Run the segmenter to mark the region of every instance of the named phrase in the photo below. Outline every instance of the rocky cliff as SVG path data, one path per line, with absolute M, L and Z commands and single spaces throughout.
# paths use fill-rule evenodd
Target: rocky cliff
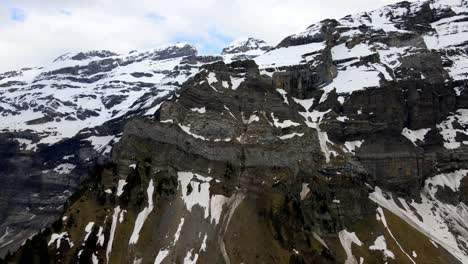
M 16 253 L 6 256 L 6 263 L 364 263 L 468 263 L 468 132 L 467 68 L 468 64 L 468 2 L 456 0 L 399 2 L 377 10 L 312 24 L 305 32 L 287 37 L 274 48 L 252 38 L 234 43 L 219 56 L 197 56 L 193 46 L 180 44 L 148 52 L 119 55 L 104 51 L 64 55 L 55 61 L 69 66 L 54 70 L 43 70 L 26 82 L 27 70 L 3 74 L 0 80 L 7 103 L 0 105 L 3 117 L 16 118 L 17 123 L 6 126 L 0 139 L 4 186 L 2 207 L 4 234 L 0 239 L 4 249 L 11 248 L 53 221 L 58 220 L 24 243 Z M 89 103 L 60 99 L 62 89 Z M 37 102 L 42 95 L 50 99 L 51 103 Z M 53 209 L 39 209 L 41 204 L 52 205 Z M 26 226 L 27 236 L 18 231 Z M 38 116 L 33 120 L 24 120 L 33 114 Z M 72 124 L 81 127 L 71 132 Z

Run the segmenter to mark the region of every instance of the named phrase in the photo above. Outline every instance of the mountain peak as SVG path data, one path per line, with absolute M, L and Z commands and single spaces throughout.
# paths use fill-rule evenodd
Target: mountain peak
M 228 54 L 232 54 L 245 53 L 251 51 L 260 51 L 264 52 L 270 49 L 271 47 L 265 41 L 255 38 L 250 37 L 248 38 L 244 38 L 238 39 L 230 43 L 227 47 L 223 49 L 222 53 L 223 55 Z

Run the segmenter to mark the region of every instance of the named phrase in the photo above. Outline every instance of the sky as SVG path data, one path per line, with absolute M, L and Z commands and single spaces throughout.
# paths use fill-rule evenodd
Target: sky
M 119 53 L 124 53 L 134 50 L 150 49 L 162 45 L 177 42 L 188 42 L 195 45 L 201 54 L 217 54 L 233 40 L 245 37 L 254 37 L 263 39 L 273 46 L 287 36 L 304 30 L 311 24 L 326 18 L 340 18 L 346 15 L 363 11 L 369 11 L 398 1 L 395 0 L 213 0 L 84 0 L 0 0 L 0 72 L 28 67 L 45 65 L 52 62 L 55 58 L 65 53 L 92 50 L 109 50 Z

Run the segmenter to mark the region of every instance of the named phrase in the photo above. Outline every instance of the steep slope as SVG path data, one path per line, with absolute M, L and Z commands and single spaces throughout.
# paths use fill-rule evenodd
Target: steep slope
M 222 56 L 198 56 L 195 48 L 189 44 L 179 43 L 141 52 L 133 51 L 128 54 L 120 55 L 107 51 L 96 51 L 64 54 L 48 66 L 40 68 L 28 68 L 0 74 L 0 148 L 0 182 L 3 187 L 0 196 L 0 256 L 4 255 L 8 250 L 17 248 L 20 244 L 56 219 L 63 209 L 63 205 L 78 186 L 82 180 L 88 178 L 89 171 L 96 164 L 105 162 L 108 158 L 113 144 L 119 141 L 127 119 L 137 116 L 153 115 L 164 101 L 172 97 L 184 82 L 196 73 L 201 65 L 221 60 Z
M 68 202 L 60 219 L 24 245 L 7 262 L 31 263 L 31 259 L 61 263 L 462 263 L 468 262 L 468 207 L 467 102 L 468 2 L 456 0 L 438 0 L 426 2 L 402 2 L 373 11 L 315 23 L 302 33 L 287 37 L 273 49 L 260 40 L 248 39 L 229 47 L 218 57 L 202 57 L 186 52 L 191 46 L 181 47 L 180 60 L 169 68 L 184 76 L 164 97 L 153 93 L 141 96 L 138 107 L 124 108 L 103 126 L 84 130 L 71 139 L 83 143 L 90 135 L 117 137 L 109 151 L 96 151 L 88 142 L 88 151 L 82 157 L 93 155 L 85 166 L 95 166 L 88 179 Z M 116 56 L 108 51 L 63 56 L 60 60 L 82 60 Z M 70 140 L 45 148 L 50 152 L 70 147 Z M 16 153 L 16 146 L 5 139 L 5 156 Z M 63 177 L 72 180 L 76 169 Z M 34 160 L 43 155 L 40 148 L 37 155 L 28 158 Z M 87 147 L 80 145 L 74 150 L 83 152 Z M 102 159 L 110 152 L 111 160 Z M 19 137 L 16 131 L 8 137 Z M 166 87 L 172 83 L 159 81 Z
M 191 45 L 179 44 L 175 46 L 163 47 L 144 52 L 119 55 L 104 51 L 62 55 L 49 66 L 38 69 L 26 69 L 2 74 L 0 91 L 2 130 L 1 137 L 2 154 L 0 180 L 2 185 L 0 218 L 2 223 L 1 250 L 3 255 L 9 248 L 14 248 L 46 225 L 51 223 L 63 209 L 62 206 L 79 185 L 81 180 L 87 178 L 88 167 L 110 154 L 110 146 L 119 140 L 122 130 L 120 122 L 134 115 L 152 115 L 163 101 L 171 96 L 189 76 L 196 72 L 196 51 Z

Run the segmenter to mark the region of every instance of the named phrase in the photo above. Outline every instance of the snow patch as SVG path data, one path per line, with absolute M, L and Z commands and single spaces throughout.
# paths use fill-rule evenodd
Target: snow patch
M 338 235 L 342 246 L 345 251 L 347 258 L 345 262 L 345 264 L 356 264 L 358 263 L 356 259 L 352 253 L 352 245 L 353 243 L 357 245 L 357 246 L 361 246 L 363 245 L 361 241 L 359 239 L 354 232 L 348 232 L 347 230 L 343 230 L 338 233 Z
M 384 254 L 384 260 L 386 261 L 387 258 L 390 258 L 395 259 L 395 256 L 392 251 L 391 251 L 387 248 L 387 244 L 384 236 L 380 235 L 382 236 L 377 237 L 376 241 L 375 239 L 374 245 L 372 245 L 368 248 L 371 250 L 375 250 L 380 251 Z
M 402 132 L 402 135 L 409 139 L 415 146 L 417 146 L 416 142 L 419 141 L 424 142 L 425 135 L 432 129 L 428 128 L 416 130 L 411 130 L 407 128 L 404 128 Z
M 123 194 L 124 189 L 123 191 L 123 189 L 126 184 L 127 184 L 126 180 L 122 180 L 122 179 L 118 181 L 117 192 L 116 194 L 118 198 L 119 197 Z
M 354 154 L 356 149 L 361 147 L 361 146 L 364 142 L 364 140 L 359 140 L 355 141 L 348 141 L 344 144 L 347 151 Z
M 151 179 L 148 185 L 147 192 L 148 206 L 146 207 L 139 213 L 135 222 L 134 228 L 131 236 L 129 241 L 129 245 L 137 243 L 139 238 L 139 234 L 147 218 L 152 211 L 154 207 L 153 203 L 153 199 L 154 187 L 153 180 Z

